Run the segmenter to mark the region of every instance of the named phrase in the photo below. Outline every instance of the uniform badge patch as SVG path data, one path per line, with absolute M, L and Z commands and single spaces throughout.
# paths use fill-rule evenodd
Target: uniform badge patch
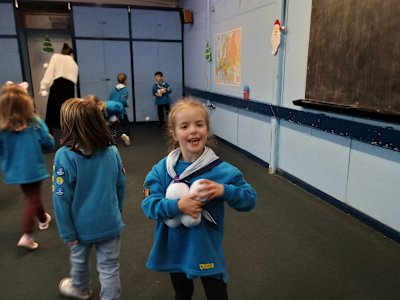
M 60 196 L 64 195 L 64 189 L 62 187 L 58 187 L 56 190 L 56 195 Z
M 206 263 L 202 264 L 199 264 L 200 271 L 201 270 L 206 270 L 213 269 L 215 267 L 214 263 Z
M 61 166 L 59 169 L 58 167 L 56 174 L 57 172 L 57 175 L 61 176 L 65 174 L 64 171 L 64 170 Z
M 62 185 L 64 183 L 64 179 L 61 177 L 57 177 L 56 180 L 57 185 Z
M 143 198 L 147 198 L 146 197 L 150 196 L 150 188 L 147 186 L 146 185 L 143 189 Z

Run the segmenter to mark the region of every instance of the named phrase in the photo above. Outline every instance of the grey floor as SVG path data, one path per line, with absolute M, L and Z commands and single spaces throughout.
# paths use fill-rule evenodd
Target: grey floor
M 225 247 L 229 276 L 228 292 L 231 300 L 256 299 L 400 299 L 400 245 L 288 182 L 277 176 L 268 175 L 263 167 L 225 145 L 220 143 L 215 148 L 217 154 L 243 171 L 246 178 L 258 192 L 257 207 L 249 213 L 238 213 L 230 208 L 226 208 L 225 231 Z M 131 147 L 118 146 L 127 170 L 127 193 L 124 217 L 127 225 L 122 237 L 121 272 L 123 299 L 173 299 L 171 286 L 167 274 L 152 272 L 143 267 L 152 242 L 154 222 L 145 218 L 140 207 L 143 181 L 147 172 L 167 151 L 162 131 L 152 124 L 138 124 L 132 128 L 133 143 Z M 29 252 L 15 247 L 20 235 L 19 229 L 23 203 L 22 195 L 18 186 L 8 186 L 0 184 L 0 299 L 66 299 L 58 294 L 58 282 L 69 272 L 68 250 L 59 239 L 54 222 L 48 231 L 35 233 L 40 246 L 37 251 Z M 46 180 L 43 185 L 43 200 L 48 211 L 52 212 L 50 181 Z M 93 299 L 98 299 L 99 286 L 94 260 L 92 256 Z M 194 299 L 205 299 L 201 284 L 196 280 Z M 46 154 L 46 159 L 50 170 L 54 154 Z

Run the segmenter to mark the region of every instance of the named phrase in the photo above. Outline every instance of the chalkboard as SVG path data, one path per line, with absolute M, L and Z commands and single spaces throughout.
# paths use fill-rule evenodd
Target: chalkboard
M 306 100 L 322 104 L 392 115 L 400 116 L 400 0 L 313 0 L 310 33 L 306 87 Z

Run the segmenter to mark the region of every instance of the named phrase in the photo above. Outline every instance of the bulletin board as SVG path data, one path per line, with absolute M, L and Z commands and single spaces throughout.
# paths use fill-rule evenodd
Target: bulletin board
M 365 111 L 400 117 L 400 0 L 313 0 L 312 7 L 305 100 L 312 103 L 346 109 Z

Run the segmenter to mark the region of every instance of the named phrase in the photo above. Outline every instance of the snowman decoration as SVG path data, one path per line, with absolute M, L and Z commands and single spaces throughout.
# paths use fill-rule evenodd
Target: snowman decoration
M 165 197 L 172 200 L 175 199 L 179 199 L 189 194 L 197 195 L 195 199 L 198 201 L 204 202 L 207 201 L 207 198 L 203 198 L 199 192 L 202 187 L 201 179 L 200 179 L 193 182 L 190 187 L 184 182 L 180 182 L 174 181 L 168 186 Z M 176 228 L 181 224 L 188 228 L 196 226 L 201 222 L 202 215 L 209 221 L 216 224 L 209 213 L 204 209 L 203 209 L 202 213 L 195 219 L 188 215 L 184 214 L 179 215 L 173 218 L 164 220 L 164 222 L 168 227 L 172 228 Z
M 273 27 L 271 38 L 271 46 L 272 44 L 271 52 L 274 56 L 277 52 L 281 41 L 281 32 L 284 28 L 284 26 L 281 26 L 280 22 L 277 18 L 276 20 Z

